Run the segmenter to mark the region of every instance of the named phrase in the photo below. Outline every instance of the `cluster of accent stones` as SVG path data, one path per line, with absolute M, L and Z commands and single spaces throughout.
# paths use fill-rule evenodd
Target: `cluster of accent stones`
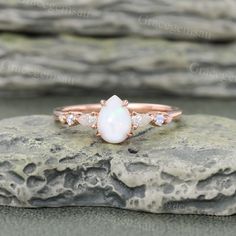
M 89 113 L 87 113 L 79 115 L 74 114 L 70 113 L 69 114 L 62 116 L 59 117 L 60 122 L 66 124 L 70 126 L 74 126 L 75 125 L 80 124 L 86 127 L 90 127 L 92 128 L 96 127 L 97 121 L 97 115 Z
M 154 115 L 147 113 L 137 113 L 133 115 L 132 116 L 132 122 L 134 129 L 138 128 L 139 127 L 143 127 L 149 124 L 154 124 L 158 126 L 162 126 L 166 121 L 166 117 L 162 114 L 158 114 Z
M 96 115 L 88 113 L 84 114 L 78 115 L 73 114 L 69 114 L 63 117 L 59 117 L 59 120 L 63 123 L 65 123 L 69 125 L 69 126 L 73 126 L 79 124 L 80 124 L 86 127 L 92 127 L 92 128 L 96 127 L 97 123 L 97 115 Z M 148 125 L 151 123 L 153 123 L 158 126 L 162 126 L 165 122 L 166 119 L 164 115 L 162 114 L 158 114 L 155 116 L 152 115 L 148 113 L 134 113 L 136 114 L 132 114 L 132 125 L 134 129 L 137 129 L 139 127 L 143 127 Z

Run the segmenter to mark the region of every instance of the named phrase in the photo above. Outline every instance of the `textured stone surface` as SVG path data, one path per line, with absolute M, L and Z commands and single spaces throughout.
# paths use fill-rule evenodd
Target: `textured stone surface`
M 107 206 L 158 213 L 170 213 L 228 215 L 236 213 L 235 192 L 236 188 L 235 175 L 236 166 L 235 149 L 236 121 L 230 119 L 211 116 L 193 115 L 195 116 L 185 116 L 181 122 L 160 128 L 148 128 L 140 131 L 131 139 L 121 145 L 108 144 L 99 139 L 95 138 L 94 131 L 88 131 L 84 128 L 73 128 L 69 129 L 55 124 L 50 116 L 35 116 L 7 119 L 0 121 L 0 168 L 1 172 L 0 179 L 0 204 L 21 207 L 41 207 L 46 206 L 50 207 L 69 206 Z
M 235 24 L 236 12 L 236 2 L 233 0 L 202 0 L 198 1 L 190 0 L 166 1 L 156 0 L 143 0 L 135 1 L 129 0 L 124 2 L 119 0 L 102 0 L 98 1 L 92 0 L 87 1 L 69 0 L 71 1 L 63 0 L 58 1 L 52 0 L 22 0 L 18 1 L 14 0 L 8 1 L 0 0 L 0 31 L 20 32 L 32 34 L 50 34 L 67 33 L 94 36 L 124 36 L 135 35 L 153 37 L 163 37 L 173 39 L 189 39 L 193 40 L 200 39 L 211 41 L 222 40 L 230 41 L 236 39 L 236 28 Z
M 178 95 L 218 97 L 236 97 L 235 49 L 236 29 L 235 21 L 236 11 L 236 0 L 212 0 L 202 1 L 186 0 L 171 1 L 149 0 L 129 1 L 111 0 L 90 1 L 64 0 L 32 0 L 8 1 L 0 0 L 0 32 L 5 33 L 15 33 L 11 36 L 0 36 L 0 95 L 11 92 L 16 92 L 24 94 L 33 93 L 50 93 L 79 91 L 110 91 L 114 89 L 113 94 L 122 91 L 127 94 L 144 94 L 161 93 Z M 18 35 L 24 35 L 28 38 L 23 38 Z
M 0 94 L 12 91 L 51 92 L 55 93 L 61 91 L 69 92 L 74 91 L 78 94 L 78 89 L 83 90 L 109 92 L 114 91 L 113 94 L 123 92 L 127 94 L 151 94 L 162 93 L 178 95 L 220 97 L 236 97 L 236 72 L 235 68 L 236 58 L 236 43 L 220 46 L 217 44 L 200 44 L 188 42 L 177 42 L 153 39 L 131 38 L 96 39 L 70 36 L 61 36 L 49 38 L 30 38 L 14 35 L 0 35 Z

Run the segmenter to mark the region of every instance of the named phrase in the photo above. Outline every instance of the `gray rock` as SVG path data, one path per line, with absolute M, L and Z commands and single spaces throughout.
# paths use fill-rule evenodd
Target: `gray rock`
M 98 2 L 91 1 L 63 0 L 58 1 L 38 0 L 5 1 L 0 0 L 0 31 L 20 32 L 32 34 L 50 34 L 67 33 L 91 36 L 103 36 L 107 37 L 136 35 L 148 37 L 159 37 L 173 39 L 188 39 L 192 40 L 201 39 L 209 41 L 228 41 L 236 39 L 236 28 L 235 24 L 236 14 L 236 4 L 234 0 L 223 0 L 219 1 L 211 0 L 204 1 L 184 0 L 174 1 L 146 0 L 138 1 L 102 0 Z
M 32 116 L 0 120 L 0 205 L 4 205 L 20 207 L 33 207 L 88 206 L 106 206 L 157 213 L 205 214 L 214 215 L 230 215 L 236 213 L 236 202 L 235 198 L 236 182 L 236 153 L 235 146 L 236 122 L 230 119 L 212 116 L 194 115 L 184 117 L 180 122 L 161 128 L 149 127 L 138 132 L 130 139 L 121 145 L 114 145 L 105 143 L 100 139 L 96 138 L 93 130 L 88 130 L 82 127 L 67 128 L 54 123 L 51 116 Z
M 174 42 L 162 40 L 134 38 L 110 39 L 96 39 L 71 36 L 62 36 L 55 38 L 28 38 L 16 35 L 0 35 L 0 94 L 8 92 L 34 92 L 39 93 L 52 92 L 54 93 L 62 91 L 68 93 L 83 91 L 110 92 L 112 89 L 114 94 L 119 91 L 130 94 L 143 95 L 161 93 L 178 95 L 218 97 L 236 97 L 236 71 L 235 67 L 236 57 L 236 44 L 234 43 L 220 47 L 218 45 L 200 44 L 185 42 Z
M 201 1 L 187 0 L 172 1 L 148 0 L 136 1 L 104 0 L 95 3 L 93 1 L 62 0 L 58 1 L 38 0 L 4 1 L 0 0 L 0 32 L 15 33 L 9 36 L 0 35 L 0 95 L 15 92 L 26 94 L 31 93 L 50 93 L 63 92 L 67 93 L 89 91 L 123 91 L 129 94 L 154 94 L 159 93 L 189 96 L 226 97 L 236 97 L 235 45 L 236 33 L 235 17 L 236 13 L 236 2 L 232 0 L 217 1 L 213 0 Z M 18 36 L 18 34 L 29 36 L 25 38 Z M 213 43 L 211 44 L 202 43 L 203 41 Z

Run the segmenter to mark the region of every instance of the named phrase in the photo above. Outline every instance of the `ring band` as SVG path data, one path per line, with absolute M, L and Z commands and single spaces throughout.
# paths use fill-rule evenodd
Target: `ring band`
M 54 111 L 55 120 L 63 124 L 67 124 L 69 126 L 81 125 L 97 129 L 97 136 L 99 136 L 108 143 L 120 143 L 132 136 L 134 130 L 149 124 L 158 127 L 169 123 L 180 118 L 182 113 L 182 111 L 178 108 L 160 104 L 138 103 L 131 103 L 129 104 L 127 100 L 122 100 L 117 96 L 115 95 L 107 100 L 103 100 L 98 104 L 85 104 L 69 106 L 57 108 Z

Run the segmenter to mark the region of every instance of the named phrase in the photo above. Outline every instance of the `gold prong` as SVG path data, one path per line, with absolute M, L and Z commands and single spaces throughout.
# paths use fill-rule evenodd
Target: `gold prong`
M 64 115 L 60 115 L 58 118 L 59 122 L 63 124 L 66 124 L 66 117 Z
M 76 116 L 78 117 L 82 115 L 84 113 L 82 112 L 76 112 Z
M 127 133 L 127 138 L 129 138 L 133 136 L 133 133 L 131 131 L 128 135 Z
M 166 115 L 164 124 L 168 124 L 171 123 L 173 118 L 169 116 L 167 116 Z
M 134 125 L 132 126 L 133 130 L 134 130 L 138 129 L 138 125 Z
M 138 113 L 134 111 L 132 111 L 131 115 L 134 116 L 136 116 Z
M 91 126 L 91 128 L 96 129 L 97 127 L 97 125 L 95 124 Z
M 154 122 L 155 118 L 156 117 L 152 114 L 149 114 L 149 115 L 151 118 L 151 122 Z
M 103 107 L 104 106 L 106 105 L 106 100 L 101 100 L 100 103 Z
M 75 119 L 73 124 L 66 124 L 70 127 L 73 127 L 78 125 L 80 123 L 76 120 Z
M 124 107 L 128 106 L 129 103 L 128 100 L 123 100 L 123 106 L 126 106 Z
M 93 116 L 97 116 L 99 114 L 96 112 L 92 112 L 91 115 Z
M 97 137 L 101 137 L 101 135 L 98 131 L 96 134 Z

